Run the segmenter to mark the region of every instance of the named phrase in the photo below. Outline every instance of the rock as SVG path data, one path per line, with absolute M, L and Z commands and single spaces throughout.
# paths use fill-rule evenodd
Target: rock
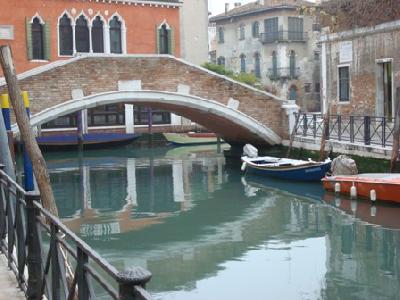
M 331 167 L 331 171 L 333 176 L 340 175 L 357 175 L 358 171 L 357 166 L 354 160 L 344 155 L 339 156 L 333 160 Z

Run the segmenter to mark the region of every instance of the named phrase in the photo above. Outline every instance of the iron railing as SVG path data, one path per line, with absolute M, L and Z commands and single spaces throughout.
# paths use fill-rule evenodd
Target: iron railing
M 306 42 L 308 38 L 308 34 L 307 32 L 299 31 L 275 31 L 277 32 L 273 32 L 261 33 L 259 37 L 260 42 L 264 44 L 272 43 L 277 42 Z
M 329 125 L 326 131 L 327 135 L 327 139 L 348 142 L 354 144 L 358 144 L 378 146 L 385 148 L 393 146 L 394 118 L 367 116 L 352 116 L 330 115 L 329 120 Z M 301 114 L 296 127 L 296 136 L 318 138 L 322 137 L 324 125 L 323 116 L 322 114 Z
M 100 294 L 108 299 L 122 299 L 147 300 L 152 298 L 144 287 L 151 277 L 151 272 L 139 267 L 126 271 L 120 272 L 101 257 L 89 246 L 77 236 L 41 205 L 39 194 L 25 191 L 3 171 L 4 166 L 0 165 L 0 249 L 7 258 L 9 268 L 14 272 L 19 286 L 25 293 L 27 299 L 41 299 L 45 297 L 50 300 L 67 299 L 77 299 L 82 300 L 97 299 L 96 294 Z
M 297 79 L 300 75 L 300 69 L 299 67 L 289 68 L 291 67 L 286 67 L 284 68 L 269 68 L 267 74 L 267 75 L 270 79 L 271 80 L 290 79 Z

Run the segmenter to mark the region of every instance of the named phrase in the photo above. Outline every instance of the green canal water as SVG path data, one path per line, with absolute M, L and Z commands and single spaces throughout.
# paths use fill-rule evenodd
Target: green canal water
M 65 223 L 120 271 L 133 266 L 141 266 L 151 271 L 153 278 L 147 288 L 155 299 L 192 300 L 251 299 L 400 299 L 400 206 L 386 205 L 371 206 L 368 201 L 353 201 L 324 192 L 319 184 L 302 184 L 242 175 L 239 165 L 229 165 L 216 147 L 199 147 L 136 149 L 132 147 L 86 152 L 82 155 L 75 153 L 50 153 L 46 155 L 59 211 Z

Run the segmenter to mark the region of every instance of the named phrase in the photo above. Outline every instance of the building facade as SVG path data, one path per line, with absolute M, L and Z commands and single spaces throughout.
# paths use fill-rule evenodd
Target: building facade
M 181 22 L 181 57 L 191 63 L 198 65 L 200 65 L 208 61 L 208 0 L 184 0 L 182 5 Z
M 320 53 L 317 43 L 320 33 L 314 17 L 300 15 L 300 5 L 312 5 L 302 1 L 259 0 L 245 5 L 236 4 L 230 11 L 227 5 L 225 13 L 210 18 L 210 27 L 215 27 L 216 33 L 216 46 L 215 53 L 212 53 L 217 64 L 223 65 L 228 69 L 238 73 L 252 73 L 258 77 L 267 90 L 275 93 L 282 98 L 295 100 L 303 111 L 320 111 L 320 75 L 319 71 Z
M 323 35 L 321 39 L 322 51 L 322 63 L 321 70 L 323 107 L 325 112 L 329 106 L 332 114 L 388 117 L 393 118 L 395 110 L 396 89 L 400 87 L 400 67 L 397 63 L 400 59 L 400 19 L 372 27 L 364 28 L 358 28 L 353 30 Z
M 85 0 L 81 1 L 61 0 L 30 0 L 12 1 L 0 0 L 0 44 L 10 44 L 17 73 L 22 73 L 55 61 L 68 59 L 80 55 L 99 55 L 158 54 L 169 54 L 180 57 L 182 44 L 189 44 L 180 33 L 193 35 L 193 40 L 200 42 L 204 37 L 193 31 L 193 27 L 189 30 L 183 31 L 181 21 L 187 22 L 187 16 L 194 13 L 189 11 L 184 17 L 184 12 L 181 0 L 123 0 L 103 1 Z M 133 128 L 147 128 L 149 122 L 154 126 L 153 131 L 166 130 L 176 125 L 182 126 L 182 117 L 160 110 L 151 110 L 143 107 L 121 104 L 103 106 L 83 111 L 82 119 L 87 131 L 106 130 L 131 132 Z M 75 113 L 44 124 L 40 132 L 45 133 L 74 131 L 77 127 L 78 117 Z M 184 57 L 193 62 L 199 60 L 197 51 L 193 56 L 188 45 Z M 205 1 L 193 0 L 199 8 Z M 205 19 L 204 29 L 207 33 L 207 24 Z M 207 59 L 207 50 L 203 50 L 205 57 Z M 207 49 L 207 38 L 204 45 Z M 195 46 L 199 53 L 200 47 Z M 201 9 L 207 10 L 206 6 Z

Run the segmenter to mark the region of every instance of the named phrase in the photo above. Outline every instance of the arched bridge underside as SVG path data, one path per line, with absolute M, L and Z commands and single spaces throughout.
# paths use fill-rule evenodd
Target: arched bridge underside
M 149 55 L 145 56 L 129 55 L 110 55 L 104 56 L 90 55 L 54 62 L 19 75 L 20 88 L 28 91 L 31 99 L 32 125 L 40 125 L 59 117 L 82 109 L 115 103 L 123 103 L 138 104 L 170 111 L 189 119 L 212 130 L 231 144 L 252 143 L 262 145 L 280 144 L 283 138 L 287 138 L 290 126 L 289 122 L 290 116 L 296 106 L 273 95 L 210 72 L 203 68 L 193 65 L 171 56 Z M 6 92 L 5 82 L 0 80 L 0 92 Z M 76 97 L 76 90 L 81 91 L 80 96 Z

